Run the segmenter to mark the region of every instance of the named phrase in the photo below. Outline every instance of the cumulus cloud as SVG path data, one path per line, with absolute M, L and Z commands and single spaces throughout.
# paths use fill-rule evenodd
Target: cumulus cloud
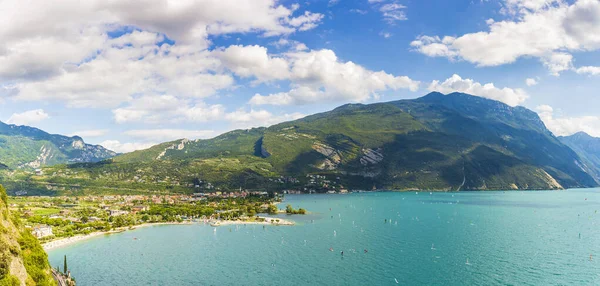
M 455 73 L 453 76 L 442 82 L 435 80 L 429 85 L 428 89 L 431 91 L 437 91 L 443 93 L 460 92 L 491 99 L 503 102 L 511 106 L 515 106 L 520 104 L 526 100 L 529 96 L 523 89 L 514 89 L 506 87 L 502 88 L 498 88 L 492 83 L 482 84 L 471 79 L 464 79 Z
M 600 137 L 600 117 L 596 116 L 581 116 L 577 117 L 557 116 L 554 108 L 548 105 L 539 105 L 536 109 L 540 117 L 547 127 L 550 130 L 557 136 L 567 136 L 582 131 L 596 137 Z
M 107 140 L 102 142 L 101 141 L 100 145 L 110 150 L 114 151 L 118 153 L 126 153 L 138 150 L 141 150 L 149 148 L 152 146 L 157 144 L 158 143 L 153 143 L 147 142 L 143 143 L 137 142 L 133 142 L 121 143 L 120 141 L 116 140 Z
M 21 125 L 30 125 L 44 120 L 50 117 L 43 109 L 37 109 L 35 110 L 31 110 L 20 113 L 13 113 L 6 122 L 10 124 Z
M 70 134 L 67 136 L 78 136 L 83 138 L 100 137 L 105 135 L 110 131 L 106 129 L 97 129 L 95 130 L 87 130 L 77 131 Z
M 490 30 L 466 34 L 456 37 L 420 36 L 410 44 L 417 51 L 431 57 L 444 57 L 464 60 L 480 66 L 496 66 L 515 62 L 518 58 L 529 57 L 538 58 L 549 70 L 551 74 L 557 75 L 561 72 L 572 68 L 572 52 L 585 51 L 594 51 L 600 49 L 600 1 L 594 0 L 578 0 L 571 4 L 563 1 L 523 0 L 505 0 L 505 11 L 517 15 L 502 21 L 486 21 Z
M 235 83 L 232 75 L 220 72 L 224 69 L 219 60 L 208 51 L 211 44 L 208 36 L 235 33 L 256 33 L 265 36 L 280 36 L 311 29 L 317 26 L 323 18 L 322 14 L 299 10 L 299 5 L 284 6 L 275 0 L 208 0 L 192 1 L 148 0 L 142 6 L 136 1 L 87 1 L 65 0 L 59 4 L 42 1 L 34 3 L 12 0 L 0 2 L 0 84 L 12 83 L 10 96 L 19 100 L 59 100 L 75 107 L 114 107 L 131 100 L 133 95 L 170 93 L 186 97 L 205 97 L 214 95 L 220 90 L 232 87 Z M 121 36 L 113 39 L 116 30 Z
M 534 86 L 538 84 L 538 81 L 536 79 L 532 78 L 527 78 L 525 81 L 526 85 L 529 86 Z
M 192 139 L 203 139 L 212 137 L 215 135 L 215 131 L 211 130 L 197 130 L 175 129 L 141 129 L 137 130 L 129 130 L 122 133 L 135 139 L 139 139 L 145 141 L 159 142 L 170 141 L 183 138 Z
M 288 63 L 285 59 L 271 56 L 267 53 L 267 49 L 258 45 L 246 46 L 233 45 L 225 49 L 219 50 L 214 52 L 215 56 L 221 60 L 224 66 L 236 74 L 241 77 L 254 77 L 260 82 L 285 79 L 289 76 Z
M 576 69 L 576 72 L 579 74 L 585 74 L 593 76 L 598 75 L 600 75 L 600 67 L 594 66 L 584 66 Z
M 267 95 L 256 94 L 250 101 L 251 104 L 258 105 L 268 104 L 277 105 L 304 104 L 315 103 L 325 101 L 343 101 L 364 102 L 374 97 L 379 92 L 389 90 L 408 89 L 415 92 L 418 88 L 420 83 L 405 76 L 395 76 L 382 71 L 375 72 L 349 61 L 345 62 L 339 60 L 333 51 L 325 49 L 316 51 L 291 53 L 286 54 L 290 69 L 280 73 L 288 78 L 291 82 L 292 89 L 286 92 Z

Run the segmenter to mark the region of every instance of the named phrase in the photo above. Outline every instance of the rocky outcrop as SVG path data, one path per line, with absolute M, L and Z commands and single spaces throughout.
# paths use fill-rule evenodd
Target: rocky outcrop
M 325 144 L 319 142 L 315 142 L 312 146 L 312 149 L 326 157 L 326 159 L 320 164 L 316 167 L 322 170 L 333 170 L 337 168 L 338 164 L 340 164 L 342 160 L 341 156 L 339 151 L 332 147 Z
M 367 148 L 362 150 L 364 155 L 360 158 L 360 163 L 365 166 L 369 165 L 373 165 L 378 163 L 381 162 L 384 158 L 383 154 L 382 154 L 380 149 L 376 150 L 370 149 Z
M 165 148 L 156 158 L 156 160 L 159 160 L 165 156 L 168 150 L 182 150 L 184 149 L 186 144 L 190 142 L 190 141 L 191 140 L 183 138 L 179 143 L 176 143 Z

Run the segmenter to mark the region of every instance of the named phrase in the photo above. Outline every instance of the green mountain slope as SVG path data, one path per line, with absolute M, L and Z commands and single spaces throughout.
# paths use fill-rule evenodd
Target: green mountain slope
M 48 263 L 47 255 L 38 241 L 31 233 L 20 224 L 18 217 L 13 217 L 8 210 L 8 199 L 4 189 L 0 184 L 0 285 L 13 285 L 17 286 L 22 285 L 56 285 L 51 275 L 49 261 Z
M 100 146 L 85 144 L 81 137 L 72 137 L 50 134 L 36 128 L 25 126 L 8 125 L 0 122 L 0 161 L 6 166 L 13 169 L 22 168 L 38 168 L 42 166 L 64 163 L 89 162 L 95 162 L 115 156 L 117 154 Z
M 584 132 L 579 132 L 569 136 L 559 137 L 559 140 L 571 148 L 583 159 L 583 163 L 582 168 L 586 169 L 594 178 L 600 184 L 600 138 L 593 137 Z
M 360 104 L 345 105 L 330 111 L 264 128 L 232 131 L 212 139 L 191 141 L 184 139 L 161 144 L 148 149 L 126 154 L 98 163 L 48 167 L 41 176 L 17 174 L 9 178 L 15 190 L 43 186 L 45 190 L 64 193 L 155 191 L 189 192 L 220 189 L 231 190 L 240 188 L 264 190 L 278 190 L 287 189 L 324 191 L 344 188 L 359 189 L 422 189 L 426 190 L 552 189 L 597 186 L 596 182 L 586 169 L 579 167 L 584 164 L 579 155 L 562 143 L 548 131 L 536 113 L 522 107 L 512 107 L 496 101 L 459 93 L 448 94 L 432 93 L 422 98 L 364 105 Z

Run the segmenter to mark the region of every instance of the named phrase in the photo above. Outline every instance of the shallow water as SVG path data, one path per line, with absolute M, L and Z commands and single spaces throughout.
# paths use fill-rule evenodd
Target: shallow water
M 204 225 L 153 226 L 113 235 L 95 238 L 49 252 L 51 265 L 62 267 L 63 255 L 67 255 L 70 268 L 79 285 L 367 285 L 477 285 L 600 285 L 600 198 L 600 189 L 530 192 L 391 193 L 369 193 L 342 195 L 288 195 L 284 203 L 308 209 L 312 214 L 289 217 L 297 222 L 297 226 L 220 226 L 215 233 L 212 227 Z

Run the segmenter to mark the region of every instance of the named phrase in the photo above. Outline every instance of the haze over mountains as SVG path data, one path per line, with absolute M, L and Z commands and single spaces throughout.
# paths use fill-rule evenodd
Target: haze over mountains
M 600 159 L 599 152 L 588 152 L 582 136 L 556 137 L 548 130 L 535 112 L 522 107 L 512 107 L 500 102 L 460 93 L 444 94 L 435 92 L 417 99 L 370 104 L 347 104 L 330 111 L 267 127 L 232 131 L 208 140 L 178 140 L 157 145 L 148 149 L 120 155 L 96 164 L 61 165 L 45 168 L 43 176 L 19 172 L 6 177 L 8 181 L 17 179 L 28 184 L 12 184 L 12 192 L 25 188 L 65 192 L 100 191 L 107 188 L 117 191 L 166 190 L 187 192 L 214 187 L 226 190 L 241 188 L 275 190 L 287 189 L 324 191 L 329 188 L 423 190 L 554 189 L 597 186 L 599 181 Z M 88 156 L 64 156 L 64 161 L 45 161 L 48 166 L 52 163 L 94 161 L 112 156 L 109 152 L 100 147 L 84 145 L 84 150 L 96 150 Z M 52 143 L 64 154 L 72 154 L 72 144 L 80 138 L 59 137 L 67 143 Z M 331 182 L 325 187 L 315 185 L 307 175 L 321 175 Z M 13 169 L 23 165 L 7 162 L 3 154 L 0 160 Z

